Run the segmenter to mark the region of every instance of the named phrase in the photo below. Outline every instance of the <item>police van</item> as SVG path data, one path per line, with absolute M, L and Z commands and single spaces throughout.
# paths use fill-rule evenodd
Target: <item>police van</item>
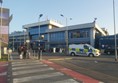
M 91 57 L 98 56 L 100 55 L 100 51 L 97 49 L 96 49 L 90 45 L 88 44 L 73 44 L 69 45 L 69 54 L 73 56 L 77 55 L 86 56 L 91 56 L 89 57 L 93 56 Z

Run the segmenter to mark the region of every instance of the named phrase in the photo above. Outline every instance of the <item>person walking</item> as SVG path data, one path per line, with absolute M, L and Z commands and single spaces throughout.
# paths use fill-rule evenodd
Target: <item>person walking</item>
M 23 53 L 24 55 L 23 49 L 23 45 L 21 45 L 20 47 L 19 45 L 18 51 L 20 59 L 23 59 Z
M 23 46 L 23 59 L 26 59 L 27 47 L 25 43 Z
M 21 52 L 21 46 L 19 46 L 18 49 L 18 53 L 20 56 Z
M 41 53 L 40 55 L 41 49 L 40 44 L 38 44 L 38 59 L 41 59 Z
M 33 42 L 32 48 L 33 52 L 33 56 L 36 56 L 37 48 L 37 46 L 35 42 Z

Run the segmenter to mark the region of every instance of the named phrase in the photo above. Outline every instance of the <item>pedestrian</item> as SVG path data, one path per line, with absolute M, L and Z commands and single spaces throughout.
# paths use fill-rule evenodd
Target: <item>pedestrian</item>
M 23 45 L 21 45 L 20 47 L 19 45 L 18 51 L 19 53 L 20 59 L 23 59 Z
M 41 51 L 41 47 L 39 43 L 38 45 L 38 59 L 41 59 L 41 53 L 40 55 Z
M 18 53 L 20 56 L 21 52 L 21 46 L 19 46 L 18 49 Z
M 37 46 L 35 42 L 33 42 L 32 48 L 33 52 L 33 56 L 35 56 L 37 50 Z
M 23 59 L 26 59 L 27 47 L 26 45 L 23 45 Z

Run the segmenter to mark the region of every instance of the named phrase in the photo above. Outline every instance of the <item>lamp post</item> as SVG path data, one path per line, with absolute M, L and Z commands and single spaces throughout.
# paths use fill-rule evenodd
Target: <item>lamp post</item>
M 13 33 L 13 52 L 14 50 L 14 37 L 15 33 Z M 20 42 L 21 42 L 21 41 L 20 40 Z
M 117 42 L 116 33 L 116 29 L 115 16 L 115 1 L 113 0 L 113 14 L 114 26 L 114 32 L 115 44 L 115 60 L 116 62 L 118 58 L 117 55 Z
M 24 30 L 24 44 L 26 44 L 27 52 L 29 56 L 30 50 L 30 45 L 29 47 L 30 40 L 29 35 L 30 29 L 29 31 L 30 28 L 28 27 L 26 32 L 26 34 Z M 26 39 L 25 36 L 25 35 L 27 35 Z M 29 58 L 28 55 L 27 58 Z M 35 52 L 34 51 L 34 53 L 35 53 Z
M 25 31 L 23 29 L 24 39 L 24 43 L 25 41 Z
M 2 5 L 3 1 L 1 0 L 0 0 L 1 6 L 1 10 L 0 8 L 1 12 L 1 17 L 0 22 L 1 20 L 0 31 L 0 60 L 1 58 L 1 54 L 2 50 L 1 52 L 2 48 L 1 50 L 2 37 Z
M 69 52 L 68 49 L 69 51 L 68 47 L 69 49 L 68 44 L 68 26 L 67 21 L 68 21 L 67 17 L 66 17 L 62 14 L 59 15 L 63 17 L 66 19 L 66 26 L 65 35 L 66 47 L 66 53 L 68 56 Z
M 39 50 L 38 59 L 41 60 L 42 60 L 42 51 L 40 43 L 41 38 L 40 34 L 41 36 L 40 24 L 40 19 L 43 15 L 44 14 L 40 14 L 39 17 Z

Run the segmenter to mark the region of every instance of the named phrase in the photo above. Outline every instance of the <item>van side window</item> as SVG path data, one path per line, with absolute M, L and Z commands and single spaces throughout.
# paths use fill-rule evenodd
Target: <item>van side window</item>
M 88 49 L 90 48 L 86 45 L 84 45 L 84 49 Z
M 72 51 L 75 51 L 75 48 L 72 48 Z

